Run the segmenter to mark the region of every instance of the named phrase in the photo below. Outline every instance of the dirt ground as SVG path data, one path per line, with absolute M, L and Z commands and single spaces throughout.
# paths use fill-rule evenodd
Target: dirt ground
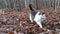
M 50 8 L 43 8 L 39 10 L 44 10 L 43 11 L 44 13 L 45 11 L 46 16 L 46 20 L 42 22 L 43 28 L 39 28 L 39 27 L 35 22 L 31 23 L 29 19 L 29 13 L 28 15 L 29 11 L 28 9 L 23 9 L 20 11 L 15 10 L 11 9 L 3 9 L 4 13 L 2 11 L 0 14 L 0 34 L 60 34 L 60 10 L 54 11 L 54 9 Z M 2 10 L 2 9 L 1 8 L 1 10 Z M 41 11 L 40 11 L 40 12 L 41 12 Z

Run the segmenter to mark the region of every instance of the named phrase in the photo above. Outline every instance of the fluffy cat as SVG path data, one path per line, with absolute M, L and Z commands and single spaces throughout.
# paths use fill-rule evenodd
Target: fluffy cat
M 29 4 L 29 9 L 30 7 L 31 13 L 30 12 L 29 16 L 31 22 L 35 21 L 37 24 L 38 25 L 39 25 L 41 29 L 42 27 L 42 26 L 41 22 L 45 20 L 46 18 L 45 13 L 44 12 L 40 13 L 42 12 L 38 12 L 32 8 L 32 4 Z

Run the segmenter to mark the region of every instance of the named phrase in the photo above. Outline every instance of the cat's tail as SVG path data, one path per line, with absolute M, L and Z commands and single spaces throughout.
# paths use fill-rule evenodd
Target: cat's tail
M 32 9 L 32 4 L 29 4 L 29 7 L 31 11 L 34 11 L 33 7 Z

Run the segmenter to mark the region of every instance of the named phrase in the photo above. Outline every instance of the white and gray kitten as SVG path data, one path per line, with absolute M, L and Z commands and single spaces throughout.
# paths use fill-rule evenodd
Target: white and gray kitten
M 42 27 L 42 26 L 41 22 L 46 19 L 45 13 L 38 12 L 32 8 L 32 4 L 29 4 L 29 9 L 30 7 L 31 13 L 30 12 L 29 16 L 31 22 L 35 21 L 40 27 L 41 29 Z

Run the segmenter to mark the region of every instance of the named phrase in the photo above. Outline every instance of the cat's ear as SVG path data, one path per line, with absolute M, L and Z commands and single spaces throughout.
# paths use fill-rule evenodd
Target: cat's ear
M 43 11 L 42 15 L 46 14 L 44 13 Z

